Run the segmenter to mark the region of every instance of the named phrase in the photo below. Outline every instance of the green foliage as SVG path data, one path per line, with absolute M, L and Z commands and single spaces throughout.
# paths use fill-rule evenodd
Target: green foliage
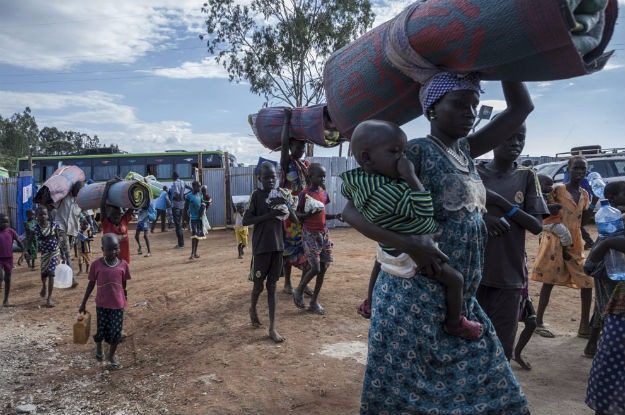
M 45 127 L 40 130 L 31 112 L 30 108 L 26 107 L 22 113 L 16 113 L 9 118 L 0 117 L 0 166 L 7 168 L 11 173 L 15 173 L 18 158 L 30 156 L 41 156 L 78 154 L 95 149 L 102 148 L 97 135 L 91 137 L 87 134 L 73 131 L 60 131 L 55 127 Z M 114 152 L 120 152 L 118 145 L 110 145 Z
M 369 0 L 253 0 L 248 4 L 235 4 L 235 0 L 207 0 L 201 10 L 205 14 L 206 34 L 199 36 L 206 41 L 208 52 L 228 71 L 231 82 L 249 81 L 251 92 L 265 97 L 267 101 L 276 100 L 291 106 L 304 106 L 321 102 L 323 97 L 322 78 L 323 66 L 329 55 L 366 31 L 372 25 L 374 17 Z

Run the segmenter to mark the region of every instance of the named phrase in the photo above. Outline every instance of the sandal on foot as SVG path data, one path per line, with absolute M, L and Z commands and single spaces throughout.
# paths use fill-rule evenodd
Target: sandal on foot
M 294 292 L 292 286 L 286 286 L 283 288 L 283 292 L 286 294 L 292 295 Z
M 371 309 L 370 304 L 368 299 L 365 299 L 362 304 L 361 303 L 357 310 L 358 314 L 367 319 L 370 319 L 371 315 Z
M 46 286 L 42 287 L 40 293 L 40 297 L 43 297 L 41 298 L 45 297 L 46 293 L 46 287 L 44 287 Z
M 99 361 L 103 361 L 104 356 L 103 353 L 98 353 L 97 350 L 94 353 L 95 358 Z
M 137 254 L 140 255 L 142 255 L 143 254 L 141 249 L 138 249 L 138 250 Z
M 481 323 L 469 320 L 465 316 L 461 316 L 459 324 L 456 326 L 450 326 L 447 324 L 444 325 L 444 330 L 449 334 L 455 336 L 460 337 L 467 340 L 478 340 L 483 336 L 484 332 L 484 327 Z
M 293 300 L 297 308 L 304 309 L 306 306 L 305 302 L 303 298 L 303 295 L 297 292 L 297 290 L 294 290 L 293 293 Z
M 543 337 L 548 338 L 553 338 L 556 336 L 555 335 L 550 329 L 543 325 L 538 325 L 535 330 L 535 334 L 536 333 Z
M 304 289 L 304 294 L 309 297 L 312 297 L 313 293 L 313 292 L 307 285 Z
M 112 369 L 120 369 L 122 366 L 120 362 L 115 360 L 109 362 Z
M 577 337 L 585 339 L 589 339 L 590 337 L 590 332 L 586 333 L 578 331 L 577 336 Z
M 321 315 L 325 315 L 325 311 L 323 307 L 318 303 L 314 303 L 309 306 L 308 309 L 309 312 Z
M 521 357 L 512 357 L 511 361 L 512 360 L 518 363 L 521 367 L 522 368 L 529 371 L 530 370 L 532 369 L 532 365 Z
M 151 253 L 149 252 L 143 257 L 151 257 Z

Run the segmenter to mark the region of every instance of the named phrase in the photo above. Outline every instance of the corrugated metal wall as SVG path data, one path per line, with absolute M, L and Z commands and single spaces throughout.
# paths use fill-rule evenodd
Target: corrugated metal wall
M 346 202 L 340 191 L 342 181 L 337 175 L 358 166 L 354 158 L 337 157 L 314 157 L 307 160 L 313 163 L 321 163 L 327 171 L 326 186 L 331 202 L 327 209 L 328 214 L 341 213 Z M 208 187 L 208 191 L 213 200 L 208 213 L 209 222 L 212 226 L 221 227 L 226 226 L 225 173 L 225 169 L 204 169 L 203 174 L 203 183 Z M 256 179 L 254 174 L 255 166 L 248 166 L 244 167 L 230 167 L 230 195 L 235 196 L 249 196 L 256 187 Z M 348 225 L 336 220 L 328 222 L 328 227 L 344 226 Z
M 8 215 L 11 227 L 17 231 L 17 186 L 18 178 L 0 178 L 0 213 L 4 213 Z
M 211 205 L 207 212 L 208 219 L 211 226 L 221 227 L 225 226 L 225 207 L 225 169 L 203 169 L 203 184 L 207 186 L 208 192 L 212 199 Z

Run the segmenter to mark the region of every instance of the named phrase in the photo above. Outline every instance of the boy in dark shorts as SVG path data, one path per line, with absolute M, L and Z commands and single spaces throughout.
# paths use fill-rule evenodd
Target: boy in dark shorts
M 479 304 L 489 317 L 501 342 L 507 358 L 515 360 L 525 369 L 531 367 L 526 360 L 514 354 L 514 346 L 519 320 L 519 310 L 527 284 L 527 276 L 525 272 L 525 248 L 526 230 L 537 236 L 542 230 L 541 222 L 544 215 L 548 214 L 548 209 L 542 197 L 536 175 L 533 170 L 520 166 L 516 162 L 525 145 L 526 128 L 524 123 L 509 137 L 493 149 L 494 157 L 492 161 L 478 165 L 477 170 L 487 191 L 486 206 L 487 212 L 483 217 L 490 235 L 486 245 L 482 279 L 476 295 Z
M 285 206 L 292 221 L 298 221 L 292 206 L 292 198 L 286 189 L 277 189 L 281 197 L 269 197 L 277 182 L 277 176 L 275 168 L 271 163 L 265 162 L 260 165 L 259 172 L 262 189 L 255 190 L 250 197 L 249 207 L 245 213 L 242 222 L 243 226 L 254 225 L 252 240 L 253 262 L 253 288 L 251 298 L 251 305 L 249 310 L 251 322 L 254 327 L 261 327 L 257 312 L 257 304 L 265 282 L 267 288 L 269 317 L 269 336 L 276 342 L 281 342 L 285 340 L 276 330 L 274 321 L 276 304 L 275 299 L 276 284 L 282 269 L 282 262 L 284 246 L 283 241 L 283 228 L 282 221 L 278 218 L 284 215 Z

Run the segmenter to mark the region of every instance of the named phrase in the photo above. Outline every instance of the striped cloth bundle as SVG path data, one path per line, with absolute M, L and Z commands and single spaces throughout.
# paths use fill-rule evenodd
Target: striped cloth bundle
M 347 138 L 360 121 L 373 118 L 391 121 L 401 125 L 421 115 L 422 111 L 418 101 L 419 85 L 440 70 L 456 72 L 479 72 L 483 80 L 542 81 L 564 79 L 589 74 L 603 68 L 612 52 L 604 52 L 613 32 L 618 9 L 616 0 L 474 0 L 470 2 L 461 0 L 422 0 L 414 3 L 393 19 L 373 29 L 357 40 L 337 51 L 329 58 L 324 69 L 324 83 L 328 110 L 334 124 Z
M 123 180 L 111 185 L 108 192 L 107 204 L 124 208 L 139 209 L 143 207 L 147 207 L 150 202 L 150 190 L 148 184 L 144 182 L 136 180 Z M 76 202 L 83 210 L 100 208 L 102 197 L 107 183 L 95 183 L 83 187 L 78 193 Z
M 291 109 L 290 131 L 289 130 L 290 137 L 300 140 L 305 140 L 323 147 L 334 147 L 344 140 L 330 123 L 325 103 L 306 107 L 297 107 Z M 248 121 L 260 143 L 267 148 L 271 150 L 278 150 L 281 146 L 281 138 L 285 107 L 271 107 L 262 109 L 256 114 L 252 114 L 248 116 Z

